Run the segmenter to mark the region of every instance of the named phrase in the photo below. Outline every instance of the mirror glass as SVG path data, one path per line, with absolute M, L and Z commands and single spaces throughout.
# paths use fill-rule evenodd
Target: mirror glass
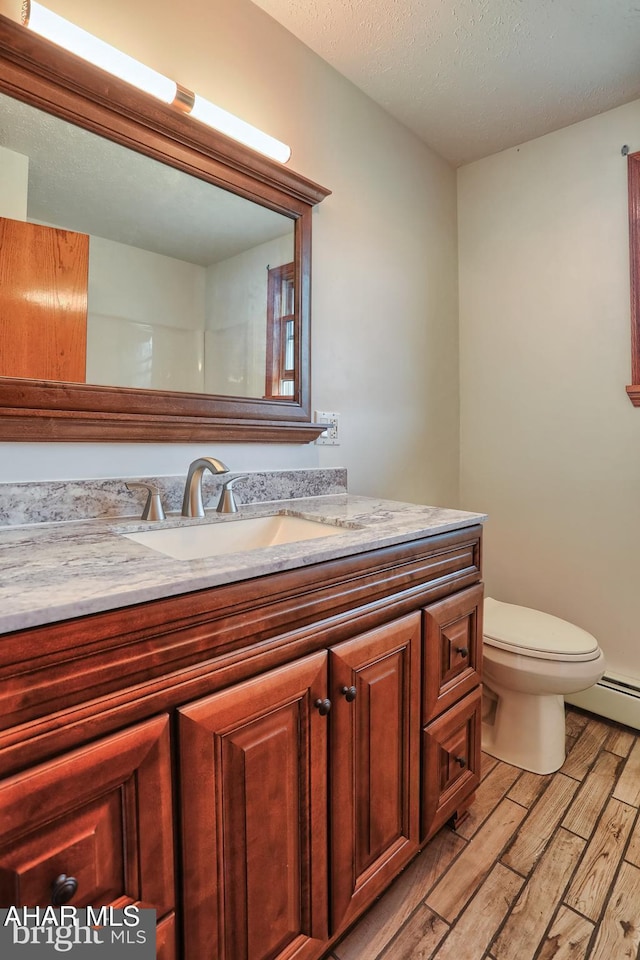
M 37 273 L 43 264 L 27 267 L 34 248 L 49 242 L 58 261 L 64 253 L 82 265 L 74 290 L 79 316 L 77 333 L 32 334 L 39 349 L 29 347 L 26 321 L 16 310 L 0 307 L 0 340 L 6 360 L 0 376 L 58 380 L 90 384 L 254 398 L 294 398 L 297 390 L 294 250 L 295 220 L 7 96 L 0 93 L 0 221 L 3 256 L 12 248 L 14 260 L 32 271 L 26 281 L 18 269 L 10 274 L 28 285 L 32 312 L 51 300 L 52 281 L 47 264 L 39 294 Z M 55 353 L 65 361 L 60 368 L 39 367 L 38 352 Z M 15 330 L 2 329 L 2 313 Z M 41 225 L 35 236 L 26 224 Z M 22 366 L 14 359 L 24 349 Z M 73 351 L 83 355 L 68 364 Z M 14 335 L 21 348 L 11 346 Z M 58 300 L 67 295 L 61 287 Z

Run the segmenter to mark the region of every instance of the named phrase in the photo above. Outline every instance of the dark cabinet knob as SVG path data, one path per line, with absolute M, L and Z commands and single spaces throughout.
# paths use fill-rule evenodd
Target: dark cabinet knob
M 344 686 L 341 688 L 341 692 L 344 696 L 347 702 L 351 702 L 355 700 L 357 694 L 357 690 L 355 686 Z
M 323 699 L 319 698 L 315 701 L 314 705 L 318 710 L 321 716 L 326 716 L 329 712 L 331 708 L 331 701 L 328 699 Z
M 59 906 L 65 904 L 72 899 L 76 892 L 78 887 L 78 882 L 76 878 L 62 874 L 57 877 L 52 886 L 52 890 L 51 901 L 53 906 Z
M 459 654 L 462 657 L 467 658 L 469 653 L 468 648 L 464 647 L 455 647 L 455 652 Z
M 455 761 L 462 769 L 466 766 L 466 762 L 465 758 L 461 757 L 457 757 L 456 756 Z

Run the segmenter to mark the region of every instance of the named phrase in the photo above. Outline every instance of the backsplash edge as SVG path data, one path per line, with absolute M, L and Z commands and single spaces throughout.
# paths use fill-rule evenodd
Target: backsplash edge
M 181 511 L 185 482 L 185 476 L 133 476 L 124 478 L 0 483 L 0 527 L 120 517 L 140 517 L 145 500 L 145 493 L 141 490 L 128 491 L 127 482 L 145 482 L 157 485 L 166 513 Z M 203 478 L 203 499 L 205 507 L 215 508 L 223 483 L 235 476 L 245 477 L 234 485 L 237 505 L 347 493 L 347 471 L 343 468 L 303 468 L 279 471 L 233 472 L 216 476 L 205 472 Z

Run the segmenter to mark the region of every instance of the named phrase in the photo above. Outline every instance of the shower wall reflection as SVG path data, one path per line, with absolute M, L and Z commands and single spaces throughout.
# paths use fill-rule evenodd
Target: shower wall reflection
M 293 238 L 291 234 L 258 245 L 230 258 L 205 267 L 95 237 L 90 237 L 86 383 L 250 397 L 264 396 L 265 391 L 268 267 L 293 260 Z

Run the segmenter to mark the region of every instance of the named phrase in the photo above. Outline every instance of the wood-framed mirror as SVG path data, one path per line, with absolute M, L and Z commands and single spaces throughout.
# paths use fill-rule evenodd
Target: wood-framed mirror
M 100 246 L 110 254 L 111 282 L 103 281 L 104 306 L 89 311 L 89 339 L 98 346 L 79 371 L 50 373 L 50 366 L 17 366 L 15 295 L 0 306 L 0 441 L 227 441 L 310 442 L 324 429 L 310 422 L 310 270 L 312 209 L 329 191 L 73 56 L 0 15 L 0 95 L 6 108 L 0 112 L 0 151 L 6 150 L 10 114 L 29 141 L 34 115 L 45 116 L 48 124 L 67 124 L 59 140 L 67 142 L 78 165 L 86 139 L 105 146 L 104 173 L 92 169 L 93 186 L 109 212 L 114 207 L 107 181 L 114 179 L 121 204 L 130 211 L 148 192 L 147 209 L 165 217 L 147 226 L 147 234 L 162 238 L 175 234 L 180 212 L 191 210 L 187 240 L 198 235 L 197 210 L 210 209 L 201 192 L 209 190 L 235 211 L 233 233 L 247 214 L 257 232 L 247 248 L 230 245 L 194 264 L 181 249 L 138 252 L 141 215 L 130 216 L 126 238 L 101 226 L 99 235 L 81 219 L 87 208 L 73 164 L 59 161 L 72 185 L 80 221 L 59 223 L 59 212 L 46 196 L 41 207 L 23 217 L 41 228 L 58 252 L 66 246 L 67 232 L 89 235 L 89 261 Z M 232 325 L 206 319 L 204 333 L 191 329 L 190 294 L 179 301 L 186 309 L 173 307 L 174 324 L 159 317 L 169 298 L 162 292 L 162 274 L 174 268 L 197 276 L 198 303 L 222 297 L 212 277 L 221 274 L 220 262 L 260 259 L 259 289 L 265 298 L 253 312 L 261 319 L 245 322 L 242 336 Z M 130 361 L 136 350 L 149 360 L 150 330 L 165 352 L 187 357 L 181 366 L 202 370 L 201 381 L 161 368 L 145 374 L 113 371 L 112 358 L 118 355 Z M 15 265 L 26 258 L 0 205 L 0 222 L 7 230 L 0 252 L 0 280 L 8 289 L 16 274 Z M 155 317 L 123 316 L 112 302 L 129 269 L 139 305 L 154 302 Z M 149 295 L 136 282 L 154 257 L 152 275 L 157 278 Z M 36 161 L 27 172 L 29 197 L 38 197 Z M 133 173 L 120 174 L 120 155 L 132 156 L 139 168 Z M 251 378 L 239 369 L 249 353 L 258 357 Z M 8 147 L 9 161 L 23 162 L 21 140 Z M 159 169 L 161 189 L 148 186 L 153 180 L 143 163 Z M 41 135 L 49 154 L 54 154 L 52 126 Z M 29 299 L 51 304 L 50 291 L 32 293 Z M 120 339 L 103 322 L 116 314 Z M 221 361 L 223 343 L 229 341 L 231 360 Z M 234 292 L 225 296 L 238 316 Z M 254 349 L 255 328 L 265 329 Z M 208 222 L 218 221 L 218 213 L 210 212 Z M 56 185 L 56 200 L 66 191 Z M 251 286 L 243 280 L 234 290 Z M 18 231 L 32 226 L 18 223 Z

